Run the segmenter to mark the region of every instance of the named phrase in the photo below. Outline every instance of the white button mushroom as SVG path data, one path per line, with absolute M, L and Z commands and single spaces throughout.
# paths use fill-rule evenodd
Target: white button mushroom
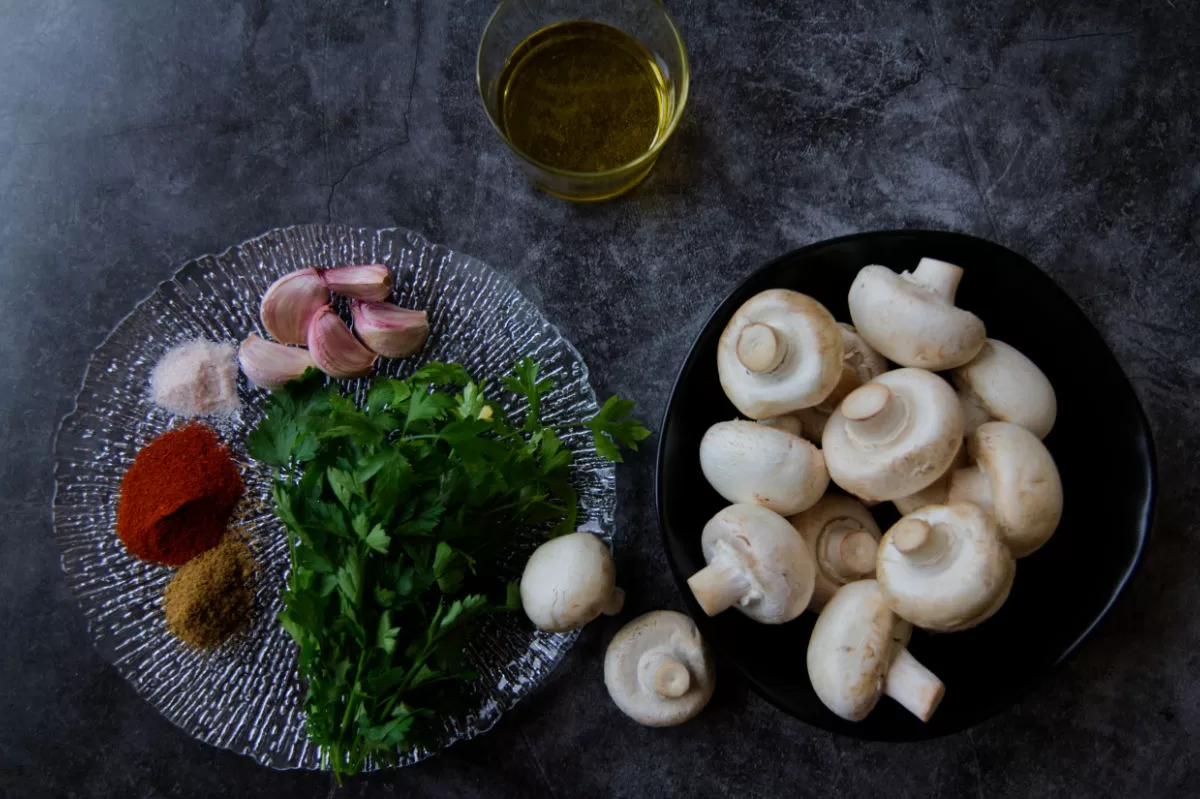
M 810 507 L 820 499 L 828 486 L 829 477 L 821 451 L 808 441 L 783 430 L 749 421 L 737 420 L 717 423 L 708 429 L 700 444 L 700 460 L 703 473 L 715 490 L 731 503 L 746 502 L 761 505 L 783 515 L 791 515 Z
M 862 580 L 842 586 L 828 602 L 815 624 L 807 651 L 807 669 L 813 688 L 823 703 L 839 717 L 852 721 L 862 720 L 873 710 L 881 695 L 885 693 L 923 721 L 928 721 L 944 695 L 944 684 L 905 649 L 910 627 L 887 607 L 876 580 Z
M 630 621 L 613 638 L 606 652 L 604 667 L 605 684 L 613 701 L 622 712 L 641 724 L 654 727 L 673 726 L 691 719 L 703 709 L 711 697 L 715 686 L 715 668 L 710 654 L 693 621 L 687 615 L 673 611 L 653 611 Z
M 895 613 L 919 627 L 944 632 L 963 630 L 981 623 L 997 611 L 1008 596 L 1016 572 L 1013 557 L 1001 540 L 993 520 L 980 507 L 967 503 L 927 506 L 901 519 L 885 534 L 878 551 L 876 574 L 886 602 Z
M 547 632 L 564 632 L 581 627 L 601 614 L 614 615 L 620 611 L 624 601 L 624 592 L 615 586 L 615 566 L 609 550 L 597 536 L 589 533 L 578 532 L 549 540 L 538 547 L 527 561 L 520 583 L 520 595 L 524 612 L 538 628 Z
M 964 409 L 966 432 L 969 436 L 979 425 L 991 420 L 1005 421 L 1024 427 L 1039 438 L 1045 438 L 1055 423 L 1057 409 L 1054 389 L 1045 375 L 1031 360 L 1010 345 L 994 339 L 988 339 L 979 354 L 969 363 L 954 370 L 952 376 Z
M 1015 557 L 1023 557 L 1039 549 L 1055 531 L 1062 516 L 1063 496 L 1060 475 L 1050 453 L 1036 435 L 1022 427 L 1004 422 L 990 422 L 980 426 L 968 441 L 968 452 L 975 465 L 953 472 L 949 486 L 949 499 L 954 502 L 964 501 L 979 505 L 996 519 L 1001 536 Z
M 975 357 L 983 346 L 986 337 L 984 324 L 977 316 L 954 305 L 955 294 L 963 273 L 959 266 L 924 257 L 913 272 L 898 274 L 883 266 L 866 266 L 858 273 L 849 293 L 848 301 L 851 318 L 859 333 L 875 350 L 902 366 L 939 370 L 960 366 Z
M 938 376 L 924 370 L 905 368 L 885 373 L 850 393 L 827 423 L 821 445 L 832 481 L 847 491 L 865 500 L 890 500 L 917 492 L 934 482 L 946 471 L 960 446 L 963 435 L 962 412 L 953 388 Z
M 785 431 L 794 435 L 802 435 L 803 428 L 799 419 L 793 414 L 785 414 L 777 416 L 769 417 L 765 419 L 757 420 L 755 423 L 768 427 Z
M 949 500 L 949 488 L 951 476 L 955 470 L 967 467 L 969 463 L 965 441 L 961 441 L 956 454 L 947 470 L 934 482 L 925 488 L 906 496 L 894 499 L 893 504 L 902 516 L 912 513 L 927 505 L 946 504 Z
M 843 346 L 837 323 L 827 309 L 811 297 L 790 290 L 772 289 L 754 296 L 738 308 L 723 332 L 718 345 L 717 362 L 720 382 L 729 399 L 740 412 L 751 419 L 763 419 L 818 404 L 836 387 L 841 374 Z
M 782 624 L 795 618 L 808 607 L 815 585 L 815 564 L 810 549 L 793 527 L 781 516 L 758 505 L 736 504 L 719 511 L 706 525 L 701 536 L 702 551 L 708 565 L 689 579 L 688 583 L 696 599 L 707 615 L 713 616 L 735 605 L 745 614 L 756 621 L 767 624 Z
M 828 494 L 809 510 L 791 517 L 789 521 L 814 552 L 816 567 L 815 585 L 810 607 L 820 609 L 841 585 L 874 576 L 878 543 L 881 533 L 871 513 L 859 502 L 853 498 L 837 494 Z
M 874 379 L 888 370 L 887 360 L 878 352 L 874 350 L 852 325 L 838 323 L 843 341 L 843 361 L 842 376 L 836 388 L 822 404 L 830 407 L 831 411 L 846 395 L 859 386 Z

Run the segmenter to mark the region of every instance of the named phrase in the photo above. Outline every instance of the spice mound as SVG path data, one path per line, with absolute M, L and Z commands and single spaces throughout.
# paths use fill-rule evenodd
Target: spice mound
M 235 348 L 231 345 L 196 339 L 177 346 L 167 351 L 155 365 L 150 378 L 151 395 L 156 404 L 173 413 L 189 417 L 204 415 L 229 416 L 240 408 L 236 387 L 238 369 L 235 359 Z
M 181 565 L 216 545 L 220 540 L 234 508 L 243 493 L 243 482 L 227 448 L 222 445 L 212 429 L 200 424 L 191 424 L 160 435 L 140 451 L 122 480 L 116 527 L 119 538 L 130 553 L 141 559 L 169 566 Z
M 168 630 L 189 645 L 199 648 L 212 648 L 223 642 L 246 622 L 252 611 L 254 599 L 252 585 L 255 567 L 249 548 L 243 540 L 231 536 L 216 547 L 185 564 L 175 575 L 164 592 L 163 604 Z

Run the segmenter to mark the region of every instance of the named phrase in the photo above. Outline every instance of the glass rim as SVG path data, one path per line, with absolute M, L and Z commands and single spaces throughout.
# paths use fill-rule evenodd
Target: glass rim
M 617 176 L 653 162 L 665 145 L 673 135 L 681 119 L 688 98 L 690 82 L 690 68 L 686 48 L 676 23 L 660 0 L 647 0 L 658 7 L 672 33 L 681 62 L 679 98 L 673 113 L 663 133 L 655 144 L 640 156 L 620 166 L 600 171 L 574 171 L 551 166 L 531 157 L 514 144 L 498 123 L 487 106 L 482 71 L 483 46 L 492 30 L 500 12 L 514 0 L 501 0 L 490 17 L 482 35 L 477 49 L 476 70 L 476 83 L 480 99 L 489 122 L 512 152 L 540 170 L 565 178 L 593 178 Z

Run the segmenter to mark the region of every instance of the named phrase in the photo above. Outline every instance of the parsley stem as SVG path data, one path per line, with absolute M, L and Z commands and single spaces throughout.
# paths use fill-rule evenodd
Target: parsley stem
M 345 734 L 350 718 L 351 713 L 358 690 L 368 649 L 364 648 L 360 655 L 355 675 L 347 701 L 346 707 L 338 733 L 339 742 Z

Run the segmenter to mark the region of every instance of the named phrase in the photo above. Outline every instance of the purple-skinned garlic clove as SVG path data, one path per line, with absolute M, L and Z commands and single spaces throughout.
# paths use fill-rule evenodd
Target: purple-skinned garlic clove
M 312 317 L 330 301 L 329 291 L 319 272 L 311 267 L 292 272 L 276 280 L 264 294 L 260 307 L 260 318 L 267 333 L 281 343 L 303 345 L 307 343 L 307 329 Z
M 252 383 L 264 389 L 275 390 L 282 388 L 290 381 L 300 379 L 307 370 L 315 365 L 308 350 L 298 347 L 289 346 L 266 340 L 253 332 L 241 343 L 238 353 L 239 364 L 242 371 Z
M 336 294 L 364 301 L 380 301 L 389 298 L 393 285 L 392 273 L 385 265 L 359 265 L 325 269 L 320 274 L 327 288 Z
M 327 305 L 312 318 L 308 332 L 309 351 L 315 364 L 329 376 L 337 378 L 350 378 L 364 376 L 370 371 L 378 356 L 360 342 L 337 314 Z
M 396 358 L 405 357 L 417 351 L 427 339 L 430 330 L 427 315 L 424 311 L 409 310 L 388 302 L 364 302 L 355 300 L 352 304 L 351 310 L 355 329 L 359 337 L 369 348 L 386 357 Z

